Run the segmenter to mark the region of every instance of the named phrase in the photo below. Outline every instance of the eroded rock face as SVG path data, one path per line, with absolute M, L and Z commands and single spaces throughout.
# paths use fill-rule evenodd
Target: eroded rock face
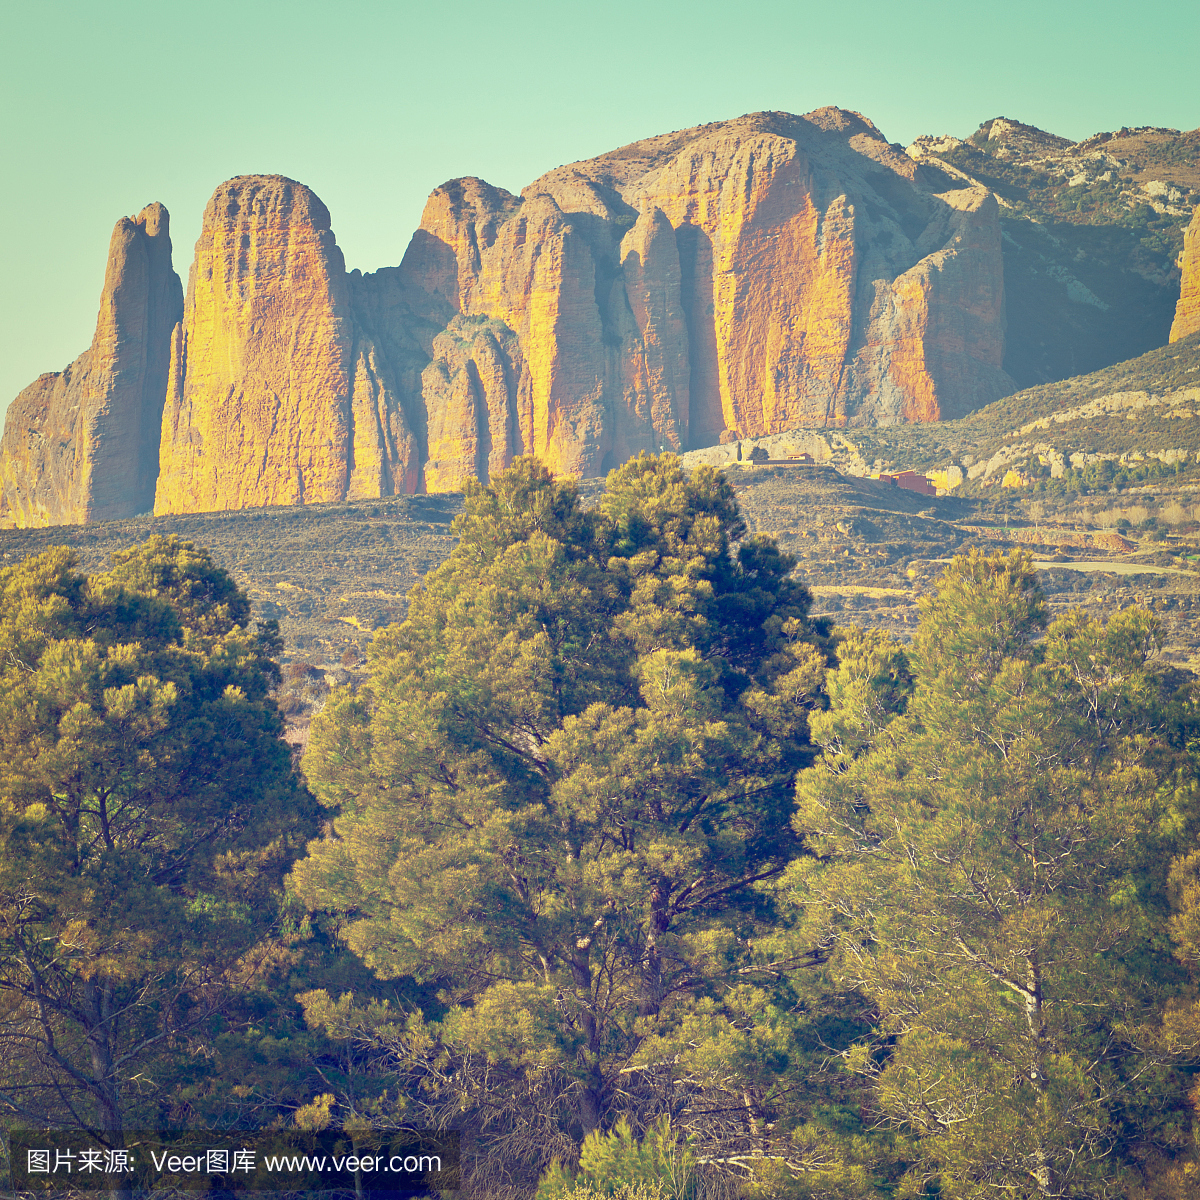
M 1170 341 L 1174 342 L 1200 330 L 1200 207 L 1195 212 L 1185 234 L 1184 247 L 1180 262 L 1182 274 L 1180 296 L 1170 334 Z
M 183 319 L 173 336 L 171 373 L 161 425 L 160 474 L 154 511 L 161 513 L 208 511 L 268 505 L 339 501 L 415 492 L 421 488 L 421 414 L 413 411 L 433 339 L 453 313 L 451 307 L 423 289 L 413 290 L 396 268 L 365 276 L 346 272 L 326 207 L 308 187 L 281 176 L 242 176 L 221 184 L 208 204 L 196 248 Z
M 183 310 L 182 286 L 172 267 L 168 211 L 157 202 L 144 208 L 136 217 L 118 220 L 112 235 L 95 333 L 90 348 L 61 373 L 45 374 L 21 392 L 8 409 L 0 452 L 0 485 L 7 514 L 19 526 L 69 524 L 129 517 L 152 509 L 157 475 L 159 430 L 168 374 L 171 333 Z
M 197 245 L 162 423 L 161 464 L 155 509 L 159 514 L 343 499 L 347 492 L 353 433 L 348 402 L 357 367 L 344 262 L 331 230 L 328 210 L 308 188 L 280 176 L 245 176 L 223 183 L 207 204 Z
M 847 425 L 936 420 L 961 415 L 1014 389 L 1003 370 L 1003 278 L 997 205 L 989 192 L 912 161 L 857 114 L 827 108 L 801 117 L 768 113 L 655 138 L 549 173 L 522 191 L 522 204 L 476 180 L 456 180 L 434 192 L 403 268 L 413 282 L 464 314 L 498 321 L 516 334 L 523 362 L 511 380 L 505 408 L 519 431 L 518 451 L 541 455 L 555 470 L 593 476 L 640 451 L 718 443 L 722 433 L 758 437 L 802 425 Z M 462 392 L 441 418 L 451 425 L 468 420 Z M 443 404 L 444 384 L 425 385 L 424 406 Z M 450 455 L 429 487 L 451 483 Z
M 348 275 L 325 207 L 308 187 L 280 176 L 242 176 L 219 186 L 207 206 L 182 315 L 162 214 L 118 225 L 96 343 L 67 373 L 40 379 L 14 405 L 5 439 L 5 486 L 23 520 L 80 520 L 144 510 L 157 473 L 156 513 L 193 512 L 456 489 L 471 475 L 485 479 L 522 454 L 537 454 L 556 472 L 595 477 L 643 450 L 680 450 L 797 428 L 936 420 L 961 415 L 1013 389 L 1003 370 L 1003 287 L 997 207 L 990 192 L 898 151 L 862 116 L 824 108 L 802 117 L 769 112 L 653 138 L 547 174 L 515 196 L 476 178 L 457 179 L 434 190 L 401 266 Z M 144 433 L 161 414 L 157 461 Z
M 626 297 L 636 330 L 624 359 L 624 414 L 633 426 L 625 440 L 642 441 L 651 430 L 661 443 L 660 449 L 681 450 L 686 439 L 690 404 L 690 372 L 687 321 L 682 302 L 682 275 L 675 232 L 662 210 L 650 204 L 621 242 L 620 257 Z M 623 458 L 622 448 L 618 443 L 618 456 Z
M 486 481 L 493 472 L 504 470 L 521 451 L 516 409 L 512 402 L 514 380 L 520 376 L 521 360 L 517 336 L 501 322 L 457 316 L 433 343 L 433 359 L 422 375 L 422 396 L 427 414 L 427 457 L 424 467 L 425 490 L 433 492 L 455 490 L 470 476 Z
M 434 190 L 427 201 L 420 224 L 405 254 L 402 267 L 407 280 L 448 303 L 456 311 L 464 311 L 469 290 L 479 277 L 482 252 L 490 248 L 496 239 L 498 229 L 521 206 L 518 198 L 477 178 L 468 177 L 450 181 Z

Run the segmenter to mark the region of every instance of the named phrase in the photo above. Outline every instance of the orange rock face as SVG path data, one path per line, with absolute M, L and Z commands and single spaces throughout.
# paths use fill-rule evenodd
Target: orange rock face
M 352 296 L 357 280 L 347 276 L 324 204 L 305 186 L 277 176 L 246 176 L 222 184 L 206 208 L 181 325 L 174 333 L 172 367 L 161 427 L 160 468 L 155 507 L 159 514 L 339 500 L 416 490 L 418 482 L 417 446 L 404 412 L 391 364 L 364 322 L 355 319 Z
M 1001 370 L 1003 289 L 998 214 L 993 198 L 913 162 L 855 114 L 829 108 L 803 117 L 763 114 L 653 139 L 547 174 L 516 196 L 470 177 L 434 189 L 401 267 L 346 278 L 323 205 L 306 189 L 287 180 L 247 177 L 222 186 L 207 211 L 164 418 L 158 512 L 455 489 L 533 452 L 558 472 L 595 477 L 642 450 L 680 449 L 809 425 L 888 423 L 960 415 L 1012 389 Z
M 182 284 L 172 268 L 168 210 L 155 202 L 134 217 L 118 220 L 112 235 L 95 334 L 90 348 L 61 373 L 45 374 L 21 392 L 8 409 L 0 452 L 0 486 L 7 515 L 19 526 L 68 524 L 128 517 L 149 511 L 153 505 L 160 421 L 167 380 L 170 333 L 183 310 Z
M 77 520 L 144 510 L 156 475 L 155 512 L 175 513 L 449 490 L 502 469 L 520 454 L 537 454 L 557 472 L 595 477 L 642 450 L 680 450 L 797 428 L 936 420 L 963 414 L 1013 389 L 1003 370 L 1003 279 L 997 206 L 991 194 L 910 159 L 859 115 L 829 108 L 802 117 L 766 112 L 654 138 L 545 174 L 517 196 L 470 177 L 436 188 L 400 266 L 347 275 L 325 206 L 306 186 L 278 176 L 241 176 L 220 186 L 207 206 L 182 315 L 164 274 L 165 212 L 118 225 L 94 348 L 63 375 L 42 377 L 12 406 L 2 461 L 8 503 L 22 521 Z M 144 435 L 161 411 L 157 452 Z
M 156 513 L 172 513 L 344 499 L 347 494 L 354 436 L 348 402 L 353 380 L 370 365 L 355 360 L 344 264 L 331 232 L 328 212 L 308 188 L 279 177 L 249 176 L 231 180 L 216 190 L 206 209 L 195 255 L 163 418 Z
M 1200 207 L 1194 213 L 1188 228 L 1185 233 L 1184 247 L 1180 262 L 1182 272 L 1180 296 L 1170 334 L 1170 341 L 1174 342 L 1200 330 Z
M 715 444 L 723 434 L 759 436 L 803 425 L 845 425 L 935 420 L 961 415 L 1013 389 L 1003 370 L 1003 278 L 997 205 L 990 194 L 911 161 L 858 115 L 826 108 L 804 117 L 768 113 L 655 138 L 549 173 L 523 190 L 521 204 L 476 180 L 456 180 L 433 193 L 404 265 L 412 281 L 463 313 L 501 322 L 516 334 L 522 361 L 512 374 L 505 417 L 520 432 L 516 451 L 538 454 L 559 471 L 592 476 L 640 450 Z M 455 470 L 445 465 L 427 485 L 451 485 Z M 466 420 L 461 400 L 454 400 L 444 421 Z M 442 403 L 425 387 L 424 408 Z

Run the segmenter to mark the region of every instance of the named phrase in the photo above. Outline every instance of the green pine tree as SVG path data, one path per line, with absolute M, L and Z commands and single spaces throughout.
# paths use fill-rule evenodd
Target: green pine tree
M 386 1045 L 431 1121 L 468 1121 L 478 1139 L 477 1172 L 540 1171 L 552 1157 L 572 1162 L 583 1139 L 628 1112 L 644 1125 L 727 1080 L 671 1067 L 676 1037 L 690 1021 L 741 1037 L 723 999 L 735 993 L 751 933 L 770 916 L 758 884 L 779 874 L 798 847 L 789 825 L 794 771 L 809 759 L 807 723 L 827 662 L 805 619 L 810 597 L 790 576 L 792 562 L 765 539 L 746 539 L 729 483 L 710 469 L 688 475 L 670 455 L 640 457 L 612 474 L 598 510 L 583 510 L 576 489 L 525 459 L 487 486 L 469 485 L 456 551 L 412 595 L 408 621 L 378 634 L 370 650 L 371 679 L 355 694 L 341 690 L 315 725 L 304 769 L 321 802 L 335 812 L 331 832 L 293 872 L 294 888 L 311 906 L 342 914 L 344 940 L 383 978 L 407 977 L 436 984 L 441 999 L 422 1013 L 343 1008 L 322 992 L 303 997 L 314 1023 Z M 724 1127 L 749 1134 L 741 1088 L 736 1087 Z
M 85 577 L 67 549 L 53 549 L 0 572 L 0 1062 L 0 1105 L 14 1123 L 96 1129 L 117 1146 L 130 1122 L 153 1126 L 162 1110 L 172 1057 L 205 1032 L 226 1003 L 252 985 L 268 955 L 262 944 L 276 916 L 283 875 L 313 827 L 311 808 L 293 773 L 270 690 L 278 678 L 275 630 L 248 628 L 249 601 L 205 553 L 174 539 L 155 538 L 118 556 L 109 572 Z
M 876 1009 L 876 1034 L 844 1054 L 846 1063 L 870 1082 L 878 1117 L 914 1141 L 904 1195 L 933 1186 L 946 1196 L 1113 1196 L 1137 1179 L 1137 1158 L 1151 1145 L 1169 1150 L 1183 1109 L 1183 1079 L 1133 1033 L 1179 991 L 1183 977 L 1167 953 L 1165 900 L 1171 847 L 1196 829 L 1195 789 L 1179 782 L 1193 767 L 1171 735 L 1170 695 L 1154 659 L 1162 641 L 1152 614 L 1129 609 L 1101 625 L 1077 611 L 1049 624 L 1029 556 L 970 553 L 948 566 L 935 596 L 923 602 L 920 629 L 908 655 L 881 639 L 858 637 L 829 684 L 834 706 L 813 725 L 827 753 L 799 778 L 797 823 L 817 855 L 794 862 L 787 883 L 801 914 L 799 943 L 824 947 L 835 986 L 860 992 Z

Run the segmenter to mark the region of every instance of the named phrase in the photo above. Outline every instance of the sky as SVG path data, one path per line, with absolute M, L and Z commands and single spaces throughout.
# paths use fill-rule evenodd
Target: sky
M 862 112 L 892 141 L 907 144 L 921 133 L 967 136 L 990 117 L 1007 116 L 1077 140 L 1099 131 L 1143 124 L 1192 130 L 1200 124 L 1195 57 L 1200 41 L 1200 3 L 1168 0 L 1133 6 L 1108 0 L 1011 0 L 1000 6 L 933 0 L 832 2 L 630 0 L 385 3 L 380 0 L 211 0 L 178 4 L 109 0 L 6 0 L 0 17 L 0 410 L 41 372 L 61 370 L 90 344 L 113 224 L 158 199 L 170 210 L 175 266 L 185 283 L 204 205 L 217 184 L 237 174 L 278 173 L 303 181 L 325 201 L 349 268 L 370 270 L 399 263 L 430 190 L 447 179 L 472 174 L 515 192 L 546 170 L 655 134 L 768 109 L 803 113 L 829 103 Z

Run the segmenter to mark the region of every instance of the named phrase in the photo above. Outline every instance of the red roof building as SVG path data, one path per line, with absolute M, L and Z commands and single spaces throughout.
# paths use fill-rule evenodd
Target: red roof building
M 891 482 L 897 486 L 923 495 L 936 496 L 937 492 L 937 487 L 923 475 L 911 470 L 907 470 L 895 473 L 880 473 L 876 476 L 880 481 Z

